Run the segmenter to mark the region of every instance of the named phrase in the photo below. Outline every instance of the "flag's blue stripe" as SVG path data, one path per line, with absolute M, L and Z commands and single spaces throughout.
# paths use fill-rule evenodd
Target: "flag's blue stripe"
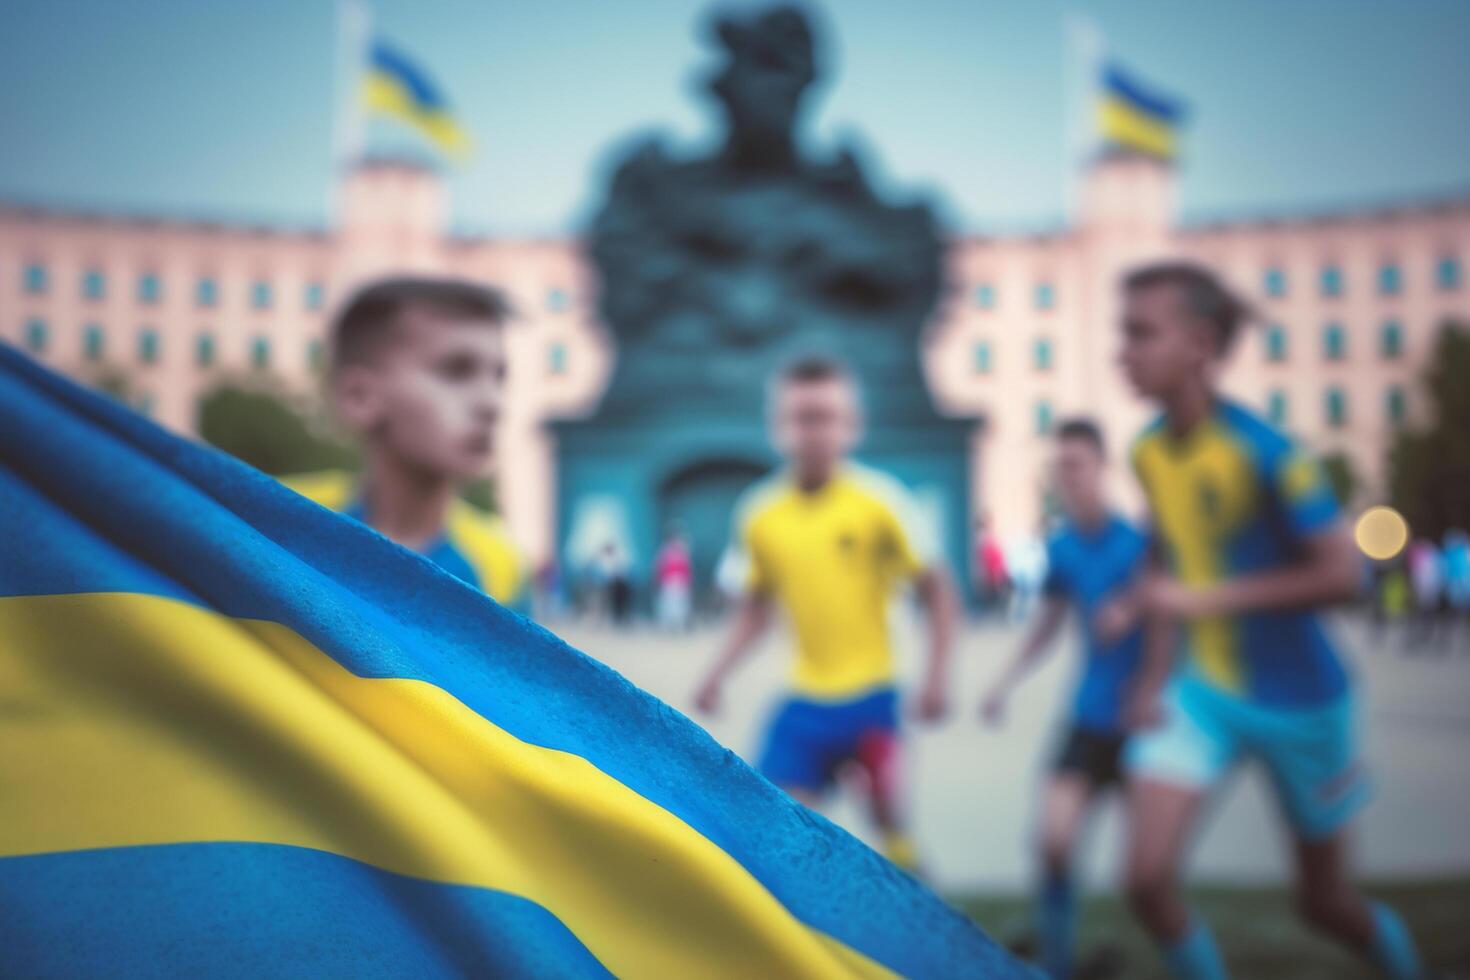
M 1104 67 L 1104 86 L 1106 90 L 1130 104 L 1140 111 L 1165 123 L 1177 123 L 1182 116 L 1184 108 L 1180 102 L 1166 98 L 1144 88 L 1115 64 Z
M 523 898 L 494 890 L 424 881 L 387 872 L 337 855 L 303 848 L 253 843 L 203 843 L 120 848 L 0 858 L 0 960 L 7 975 L 33 977 L 428 977 L 505 976 L 607 977 L 612 976 L 566 927 L 544 908 Z
M 446 103 L 430 80 L 408 59 L 380 42 L 375 42 L 372 47 L 370 60 L 372 68 L 394 78 L 405 87 L 418 107 L 425 111 L 446 109 Z
M 130 590 L 183 598 L 232 616 L 282 622 L 359 676 L 418 679 L 438 685 L 495 725 L 529 743 L 577 754 L 639 794 L 679 817 L 746 868 L 799 919 L 906 976 L 1011 976 L 1018 967 L 968 921 L 847 834 L 789 799 L 688 719 L 540 628 L 494 604 L 415 554 L 393 546 L 362 525 L 316 506 L 225 454 L 179 439 L 111 400 L 45 370 L 9 345 L 0 345 L 0 466 L 10 470 L 0 485 L 0 542 L 24 542 L 0 561 L 0 596 Z M 66 552 L 46 543 L 66 541 Z

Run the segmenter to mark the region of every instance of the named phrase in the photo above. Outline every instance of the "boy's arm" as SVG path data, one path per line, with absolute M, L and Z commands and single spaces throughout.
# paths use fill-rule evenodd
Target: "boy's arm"
M 747 656 L 769 625 L 772 605 L 769 593 L 753 588 L 742 595 L 731 631 L 720 654 L 696 692 L 695 705 L 700 712 L 710 714 L 718 710 L 723 682 L 730 671 Z
M 1162 718 L 1161 693 L 1173 669 L 1178 623 L 1166 617 L 1155 615 L 1147 618 L 1143 624 L 1143 656 L 1128 692 L 1123 718 L 1124 726 L 1131 730 L 1142 730 L 1157 726 Z
M 1357 595 L 1362 582 L 1362 566 L 1354 543 L 1346 527 L 1338 523 L 1322 532 L 1303 538 L 1303 559 L 1293 565 L 1229 579 L 1207 587 L 1189 587 L 1172 578 L 1153 576 L 1145 586 L 1142 597 L 1145 612 L 1186 620 L 1276 610 L 1311 608 L 1347 601 Z
M 1066 616 L 1068 605 L 1066 599 L 1058 595 L 1048 595 L 1035 622 L 1013 658 L 992 684 L 982 702 L 981 715 L 988 724 L 997 725 L 1004 719 L 1006 701 L 1013 689 L 1034 667 L 1052 647 L 1052 643 Z
M 917 707 L 919 716 L 926 721 L 937 721 L 946 714 L 948 705 L 948 670 L 958 616 L 958 600 L 952 579 L 947 569 L 941 563 L 925 567 L 914 579 L 919 598 L 925 610 L 929 632 L 928 665 L 926 677 Z

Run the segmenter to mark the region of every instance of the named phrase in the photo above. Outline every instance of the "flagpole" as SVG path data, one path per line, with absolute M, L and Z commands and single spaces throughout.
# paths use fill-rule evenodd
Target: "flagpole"
M 343 184 L 349 169 L 361 155 L 364 143 L 365 121 L 361 93 L 362 79 L 369 51 L 371 32 L 371 12 L 365 0 L 336 0 L 336 32 L 334 62 L 334 94 L 331 155 L 328 195 L 328 225 L 340 222 Z
M 1102 31 L 1091 17 L 1077 9 L 1069 9 L 1064 16 L 1065 43 L 1064 96 L 1064 152 L 1067 163 L 1063 177 L 1069 224 L 1075 226 L 1079 220 L 1081 169 L 1093 147 L 1095 140 L 1097 90 L 1106 47 Z

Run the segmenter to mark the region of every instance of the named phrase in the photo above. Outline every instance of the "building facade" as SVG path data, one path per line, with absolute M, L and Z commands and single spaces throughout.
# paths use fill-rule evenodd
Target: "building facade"
M 1205 224 L 1182 224 L 1176 219 L 1173 170 L 1137 156 L 1107 156 L 1086 168 L 1076 221 L 1052 234 L 1000 238 L 960 237 L 949 246 L 949 288 L 921 353 L 933 400 L 946 413 L 977 420 L 969 458 L 974 514 L 987 513 L 1003 537 L 1033 531 L 1043 515 L 1047 431 L 1056 419 L 1081 412 L 1096 417 L 1115 446 L 1124 446 L 1148 417 L 1116 370 L 1118 277 L 1139 262 L 1166 257 L 1191 257 L 1218 269 L 1258 310 L 1262 323 L 1245 337 L 1226 370 L 1225 389 L 1300 436 L 1317 451 L 1346 453 L 1369 498 L 1382 494 L 1386 449 L 1396 426 L 1416 420 L 1424 409 L 1416 384 L 1438 327 L 1448 317 L 1470 320 L 1470 197 L 1414 206 Z M 394 161 L 369 161 L 343 175 L 335 227 L 307 230 L 89 214 L 0 203 L 0 337 L 65 373 L 93 384 L 121 380 L 137 406 L 176 431 L 192 432 L 200 396 L 225 379 L 267 374 L 304 393 L 315 388 L 330 311 L 357 283 L 387 272 L 443 273 L 487 281 L 506 290 L 520 314 L 508 335 L 510 390 L 500 432 L 500 498 L 508 523 L 535 562 L 550 556 L 558 540 L 555 453 L 549 421 L 583 416 L 596 406 L 617 353 L 594 315 L 596 282 L 576 240 L 469 237 L 448 233 L 444 183 L 426 167 Z M 1113 474 L 1124 500 L 1136 499 L 1122 466 Z

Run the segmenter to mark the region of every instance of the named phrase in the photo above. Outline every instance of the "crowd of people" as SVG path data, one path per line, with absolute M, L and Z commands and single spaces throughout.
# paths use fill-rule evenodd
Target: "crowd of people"
M 1079 416 L 1054 429 L 1052 477 L 1064 520 L 1048 537 L 1007 554 L 984 521 L 977 530 L 976 575 L 986 606 L 1031 624 L 1020 646 L 977 701 L 983 722 L 1003 725 L 1011 693 L 1046 652 L 1070 615 L 1083 633 L 1083 669 L 1039 810 L 1036 932 L 1042 966 L 1053 977 L 1077 976 L 1075 854 L 1089 813 L 1107 793 L 1122 794 L 1127 832 L 1122 890 L 1174 977 L 1219 978 L 1228 975 L 1207 923 L 1183 899 L 1180 874 L 1210 796 L 1237 763 L 1251 761 L 1267 769 L 1284 817 L 1301 917 L 1390 978 L 1422 977 L 1414 941 L 1392 908 L 1364 897 L 1354 882 L 1351 828 L 1367 797 L 1353 685 L 1319 619 L 1320 609 L 1358 596 L 1363 565 L 1322 469 L 1297 443 L 1216 391 L 1215 380 L 1248 316 L 1208 268 L 1167 262 L 1133 272 L 1122 285 L 1121 367 L 1136 391 L 1160 412 L 1127 453 L 1148 504 L 1146 522 L 1132 522 L 1109 504 L 1102 487 L 1111 452 L 1096 424 Z M 906 813 L 903 718 L 938 722 L 954 707 L 950 668 L 960 604 L 949 568 L 898 482 L 851 459 L 861 437 L 860 385 L 833 351 L 786 365 L 772 385 L 769 431 L 785 464 L 748 491 L 734 514 L 734 556 L 720 564 L 736 601 L 725 641 L 691 699 L 700 712 L 721 711 L 724 686 L 782 609 L 796 640 L 789 689 L 773 714 L 757 758 L 758 770 L 797 799 L 816 806 L 834 787 L 857 787 L 892 862 L 921 875 L 925 863 Z M 521 583 L 498 525 L 468 520 L 456 502 L 456 489 L 489 466 L 504 380 L 503 301 L 494 290 L 458 282 L 402 278 L 370 285 L 344 307 L 334 326 L 328 379 L 337 413 L 362 444 L 364 470 L 324 500 L 492 595 L 508 595 Z M 1467 601 L 1465 536 L 1451 535 L 1442 550 L 1418 541 L 1405 560 L 1415 606 Z M 656 620 L 671 631 L 687 628 L 693 609 L 693 558 L 684 529 L 672 526 L 653 562 Z M 919 690 L 900 696 L 888 623 L 890 596 L 911 586 L 929 627 Z M 627 554 L 610 544 L 592 562 L 609 618 L 618 623 L 631 616 L 632 590 Z M 554 569 L 536 576 L 542 587 L 564 587 Z

